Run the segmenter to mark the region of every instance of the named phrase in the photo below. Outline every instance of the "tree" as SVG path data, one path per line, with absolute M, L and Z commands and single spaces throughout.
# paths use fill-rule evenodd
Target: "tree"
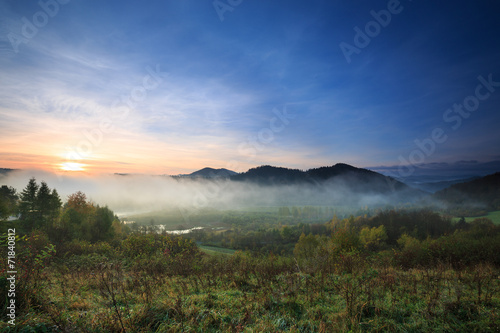
M 4 185 L 0 187 L 0 221 L 8 219 L 11 216 L 16 214 L 18 210 L 18 194 L 17 196 L 16 191 L 13 187 L 9 187 Z
M 455 228 L 458 229 L 466 229 L 470 226 L 469 225 L 466 221 L 464 217 L 462 216 L 458 222 L 456 223 Z
M 115 231 L 122 232 L 119 220 L 108 207 L 101 207 L 88 201 L 86 196 L 83 192 L 79 191 L 69 196 L 64 206 L 61 221 L 61 227 L 69 239 L 79 239 L 94 242 L 111 240 L 114 237 Z
M 279 215 L 283 217 L 289 217 L 291 214 L 289 207 L 280 207 L 279 210 Z
M 37 192 L 36 201 L 37 221 L 37 225 L 43 228 L 47 226 L 50 217 L 51 195 L 50 189 L 46 182 L 42 181 L 40 186 Z
M 384 225 L 377 227 L 372 227 L 371 230 L 368 226 L 361 229 L 359 237 L 361 242 L 365 248 L 371 251 L 376 251 L 380 249 L 385 243 L 388 237 L 385 229 Z
M 96 210 L 90 223 L 90 241 L 92 242 L 103 241 L 112 238 L 113 234 L 113 230 L 112 226 L 114 219 L 114 213 L 107 207 L 101 207 L 97 206 Z
M 70 239 L 76 238 L 77 239 L 90 240 L 91 236 L 90 225 L 90 219 L 93 211 L 95 211 L 95 207 L 87 201 L 86 195 L 83 192 L 79 191 L 70 195 L 69 195 L 62 214 L 62 228 L 66 230 L 66 233 Z
M 331 244 L 331 250 L 334 252 L 347 252 L 359 249 L 360 243 L 359 235 L 353 226 L 354 224 L 354 217 L 350 215 L 349 219 L 344 219 L 335 227 L 335 231 L 333 232 L 330 240 Z
M 49 203 L 50 212 L 52 216 L 50 216 L 54 219 L 58 217 L 56 216 L 59 216 L 60 210 L 62 206 L 62 202 L 58 193 L 56 189 L 52 189 L 51 195 Z
M 24 222 L 27 230 L 32 230 L 33 228 L 46 229 L 50 227 L 58 216 L 61 205 L 61 201 L 56 190 L 51 190 L 48 186 L 46 182 L 42 181 L 40 187 L 36 182 L 36 178 L 31 178 L 28 184 L 21 194 L 21 202 L 19 206 L 20 216 L 20 220 Z
M 83 192 L 79 191 L 75 193 L 68 196 L 68 199 L 66 204 L 68 208 L 74 209 L 74 210 L 80 214 L 85 214 L 89 212 L 91 206 L 87 201 L 86 195 Z
M 313 258 L 316 254 L 320 245 L 319 236 L 315 236 L 311 234 L 306 236 L 303 232 L 299 239 L 299 240 L 296 244 L 293 252 L 295 257 L 300 260 L 305 259 Z
M 296 240 L 294 232 L 291 227 L 285 226 L 280 230 L 281 237 L 285 243 L 289 243 L 295 240 Z
M 471 226 L 470 233 L 479 239 L 479 238 L 486 237 L 487 235 L 492 233 L 495 229 L 496 228 L 494 224 L 489 218 L 483 218 L 478 218 L 474 219 L 471 223 Z
M 38 213 L 37 212 L 37 194 L 39 187 L 34 177 L 29 180 L 27 187 L 21 192 L 21 196 L 20 210 L 20 219 L 25 226 L 27 230 L 33 229 L 36 223 Z
M 131 228 L 124 224 L 117 218 L 115 216 L 115 218 L 112 223 L 112 232 L 115 238 L 118 239 L 123 239 L 126 235 L 127 234 L 131 232 Z M 203 230 L 198 230 L 201 231 Z

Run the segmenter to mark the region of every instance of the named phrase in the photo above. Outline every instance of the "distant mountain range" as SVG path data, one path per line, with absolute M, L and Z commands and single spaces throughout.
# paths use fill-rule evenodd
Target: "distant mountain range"
M 483 205 L 488 210 L 500 210 L 500 172 L 463 183 L 453 185 L 434 194 L 433 198 L 453 205 L 462 206 L 470 206 Z
M 294 184 L 302 183 L 319 184 L 330 181 L 337 180 L 342 180 L 344 184 L 354 187 L 363 187 L 364 185 L 377 186 L 379 192 L 386 192 L 396 190 L 406 190 L 410 189 L 407 185 L 394 179 L 366 169 L 357 168 L 347 164 L 340 163 L 332 166 L 315 168 L 305 171 L 280 167 L 268 166 L 262 166 L 250 169 L 246 172 L 232 176 L 230 179 L 236 181 L 250 181 L 265 185 Z
M 449 187 L 455 184 L 466 182 L 486 176 L 494 173 L 500 171 L 500 160 L 495 160 L 487 162 L 482 162 L 474 160 L 464 160 L 460 161 L 447 163 L 424 163 L 411 166 L 410 175 L 403 175 L 400 170 L 401 166 L 384 166 L 368 167 L 368 169 L 394 178 L 410 186 L 430 193 L 434 193 Z
M 189 174 L 182 174 L 173 177 L 188 178 L 227 178 L 234 181 L 246 181 L 258 183 L 264 185 L 294 184 L 301 183 L 308 183 L 315 184 L 330 180 L 339 177 L 347 178 L 352 181 L 355 180 L 360 183 L 372 183 L 375 181 L 386 187 L 390 184 L 391 189 L 406 189 L 409 187 L 403 183 L 392 178 L 367 169 L 357 168 L 347 164 L 340 163 L 333 166 L 315 168 L 305 171 L 267 165 L 252 168 L 245 172 L 239 173 L 226 169 L 216 169 L 207 167 Z
M 266 165 L 250 169 L 242 173 L 238 173 L 225 169 L 217 169 L 207 168 L 185 175 L 173 176 L 178 179 L 226 179 L 236 184 L 241 182 L 250 183 L 265 187 L 272 191 L 272 187 L 291 186 L 297 186 L 293 195 L 301 196 L 302 200 L 327 200 L 333 196 L 337 198 L 335 202 L 354 202 L 361 196 L 365 197 L 370 196 L 379 202 L 384 200 L 394 202 L 406 202 L 415 201 L 426 194 L 421 191 L 410 187 L 403 183 L 392 178 L 367 169 L 357 168 L 350 165 L 340 163 L 335 165 L 310 169 L 306 171 Z M 306 192 L 311 193 L 309 198 L 304 197 Z
M 385 197 L 390 196 L 404 202 L 413 201 L 425 197 L 429 200 L 442 202 L 455 205 L 476 204 L 493 209 L 500 210 L 500 172 L 483 177 L 474 177 L 466 179 L 456 178 L 428 178 L 424 186 L 418 186 L 417 178 L 413 179 L 408 178 L 404 181 L 370 170 L 356 167 L 343 163 L 339 163 L 335 165 L 309 169 L 305 171 L 296 169 L 266 165 L 253 168 L 241 173 L 222 168 L 218 169 L 207 167 L 189 174 L 183 174 L 171 177 L 178 179 L 187 179 L 196 180 L 200 179 L 213 180 L 225 179 L 235 183 L 244 182 L 252 183 L 260 186 L 293 185 L 307 185 L 309 191 L 321 193 L 331 193 L 346 190 L 351 195 L 381 195 Z M 0 168 L 0 179 L 11 173 L 15 169 Z M 116 174 L 122 176 L 133 176 L 128 174 Z
M 437 176 L 418 176 L 403 178 L 395 178 L 413 188 L 421 190 L 430 193 L 435 193 L 439 191 L 447 188 L 453 185 L 468 182 L 477 179 L 482 178 L 479 176 L 470 176 L 454 177 L 448 177 L 451 179 L 443 179 L 443 177 Z
M 266 165 L 252 168 L 245 172 L 239 173 L 225 169 L 205 168 L 187 175 L 180 175 L 176 177 L 196 179 L 202 178 L 207 179 L 226 179 L 237 182 L 246 182 L 253 183 L 263 186 L 288 185 L 299 185 L 304 184 L 313 186 L 333 188 L 340 186 L 349 189 L 350 193 L 391 196 L 399 198 L 403 201 L 414 201 L 425 197 L 432 201 L 440 201 L 448 204 L 461 205 L 469 203 L 480 204 L 491 209 L 500 209 L 500 172 L 495 174 L 483 177 L 472 177 L 465 179 L 458 178 L 440 181 L 437 179 L 418 186 L 417 182 L 411 186 L 401 181 L 370 170 L 355 167 L 347 164 L 340 163 L 335 165 L 310 169 L 305 171 L 296 169 Z
M 190 174 L 183 174 L 173 177 L 190 178 L 204 178 L 208 179 L 219 178 L 228 178 L 237 174 L 238 173 L 224 168 L 216 169 L 208 167 L 206 167 L 202 169 L 194 172 Z

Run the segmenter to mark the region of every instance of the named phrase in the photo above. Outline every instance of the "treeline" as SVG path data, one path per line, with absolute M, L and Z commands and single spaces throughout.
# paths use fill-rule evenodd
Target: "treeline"
M 91 242 L 119 240 L 125 236 L 125 227 L 107 206 L 102 207 L 87 199 L 86 195 L 79 191 L 69 196 L 64 204 L 56 189 L 50 189 L 46 182 L 37 183 L 36 178 L 31 178 L 25 188 L 18 194 L 16 189 L 4 185 L 0 189 L 0 219 L 6 220 L 14 216 L 19 221 L 16 225 L 21 233 L 26 235 L 35 230 L 42 232 L 55 244 L 60 244 L 76 239 Z
M 495 226 L 492 221 L 486 218 L 479 218 L 470 223 L 463 221 L 452 225 L 451 220 L 431 211 L 422 210 L 420 211 L 390 211 L 382 212 L 371 218 L 362 217 L 339 220 L 333 220 L 327 224 L 327 228 L 331 233 L 327 235 L 302 234 L 294 248 L 294 255 L 300 259 L 309 263 L 315 262 L 320 265 L 327 260 L 350 253 L 358 253 L 364 256 L 384 257 L 390 265 L 406 269 L 418 267 L 434 267 L 441 264 L 451 265 L 458 270 L 479 263 L 485 263 L 500 266 L 500 226 Z
M 436 260 L 447 260 L 457 265 L 476 260 L 498 264 L 498 258 L 490 253 L 500 253 L 499 227 L 487 219 L 477 219 L 471 224 L 462 219 L 459 223 L 452 223 L 450 218 L 430 210 L 391 209 L 374 211 L 367 208 L 358 211 L 359 216 L 342 217 L 335 216 L 326 223 L 322 222 L 331 214 L 344 213 L 341 209 L 320 206 L 288 207 L 284 206 L 273 212 L 247 212 L 229 211 L 222 214 L 211 212 L 210 216 L 220 218 L 223 229 L 201 229 L 184 236 L 200 244 L 264 254 L 275 254 L 289 256 L 304 252 L 313 258 L 319 253 L 335 253 L 357 251 L 368 254 L 387 252 L 402 254 L 392 258 L 405 267 L 431 264 Z M 91 248 L 90 244 L 99 244 L 104 249 L 112 248 L 122 251 L 123 242 L 133 231 L 122 223 L 109 208 L 92 202 L 81 192 L 74 193 L 63 203 L 56 190 L 51 188 L 43 181 L 39 185 L 33 177 L 19 195 L 15 189 L 4 186 L 0 188 L 1 205 L 4 219 L 13 214 L 18 214 L 18 225 L 22 234 L 27 235 L 34 229 L 47 236 L 48 241 L 59 249 L 67 249 L 72 253 L 79 253 L 78 248 Z M 135 234 L 156 232 L 152 226 L 135 230 Z M 75 250 L 71 249 L 74 244 L 79 244 Z
M 294 245 L 302 234 L 308 235 L 310 234 L 330 237 L 338 231 L 344 230 L 346 226 L 353 232 L 359 233 L 366 228 L 371 229 L 383 226 L 385 236 L 384 245 L 394 246 L 403 233 L 422 240 L 428 237 L 434 238 L 450 233 L 461 226 L 452 225 L 451 220 L 429 210 L 382 210 L 375 213 L 367 209 L 358 212 L 364 214 L 357 217 L 340 218 L 335 215 L 331 220 L 325 223 L 309 223 L 299 222 L 303 216 L 316 218 L 322 207 L 283 207 L 279 208 L 279 214 L 282 218 L 274 224 L 252 224 L 251 215 L 240 216 L 224 220 L 235 227 L 224 231 L 217 230 L 211 231 L 205 229 L 193 231 L 190 236 L 197 241 L 207 245 L 226 247 L 238 250 L 249 250 L 264 253 L 272 252 L 277 254 L 292 255 Z M 334 212 L 333 208 L 325 210 L 329 212 Z M 241 227 L 242 221 L 247 222 Z M 259 219 L 260 223 L 266 219 Z
M 244 250 L 262 254 L 297 255 L 302 258 L 323 258 L 320 254 L 330 253 L 334 255 L 355 251 L 369 255 L 373 253 L 384 253 L 401 266 L 410 267 L 421 265 L 432 265 L 440 260 L 455 265 L 466 265 L 472 262 L 483 261 L 498 265 L 500 261 L 496 253 L 500 253 L 500 226 L 495 226 L 490 219 L 481 218 L 469 223 L 462 220 L 458 223 L 452 223 L 451 219 L 429 210 L 387 210 L 370 217 L 366 215 L 341 219 L 336 217 L 326 223 L 300 223 L 292 225 L 278 225 L 268 228 L 260 228 L 256 230 L 245 230 L 238 228 L 227 230 L 197 230 L 186 236 L 204 245 L 216 246 L 238 250 Z
M 238 250 L 245 250 L 263 254 L 270 253 L 288 255 L 292 254 L 294 246 L 302 233 L 324 234 L 327 232 L 325 224 L 312 224 L 300 223 L 296 225 L 276 226 L 264 229 L 262 227 L 256 230 L 245 230 L 238 228 L 237 229 L 208 231 L 205 229 L 195 230 L 186 236 L 204 245 L 216 246 Z

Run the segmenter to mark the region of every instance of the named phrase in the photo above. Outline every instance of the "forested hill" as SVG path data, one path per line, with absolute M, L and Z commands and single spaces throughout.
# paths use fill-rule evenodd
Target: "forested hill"
M 459 205 L 463 206 L 474 205 L 484 205 L 488 211 L 500 210 L 500 172 L 467 182 L 453 185 L 446 189 L 439 191 L 434 194 L 434 198 L 453 205 Z
M 347 164 L 340 163 L 329 167 L 323 167 L 311 169 L 306 172 L 307 177 L 315 180 L 316 181 L 322 181 L 331 179 L 337 177 L 342 177 L 352 181 L 355 181 L 361 184 L 370 184 L 379 186 L 380 189 L 395 190 L 412 190 L 407 185 L 392 178 L 383 175 L 373 171 L 361 168 L 357 168 Z
M 292 169 L 281 167 L 277 167 L 266 165 L 250 169 L 246 172 L 235 175 L 231 177 L 231 180 L 240 181 L 248 181 L 271 185 L 282 184 L 288 184 L 302 182 L 306 179 L 305 172 L 297 169 Z
M 366 190 L 374 190 L 375 192 L 384 193 L 403 190 L 420 194 L 420 192 L 413 189 L 402 183 L 391 178 L 369 170 L 355 167 L 345 164 L 340 163 L 333 166 L 315 168 L 304 171 L 266 165 L 250 169 L 246 172 L 232 176 L 230 180 L 239 181 L 249 181 L 267 185 L 290 184 L 310 183 L 311 184 L 321 184 L 331 181 L 339 181 L 353 189 Z
M 216 169 L 208 167 L 199 170 L 185 176 L 187 177 L 198 178 L 196 177 L 207 178 L 226 178 L 237 174 L 236 172 L 226 169 L 222 168 L 220 169 Z
M 0 168 L 0 179 L 2 176 L 6 176 L 9 173 L 13 171 L 15 171 L 15 169 L 4 168 Z

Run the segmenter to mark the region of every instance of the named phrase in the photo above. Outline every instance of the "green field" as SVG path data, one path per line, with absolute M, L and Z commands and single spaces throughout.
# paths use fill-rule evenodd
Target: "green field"
M 200 250 L 207 254 L 212 255 L 232 255 L 232 254 L 237 251 L 230 249 L 212 246 L 200 245 L 197 246 L 201 249 Z
M 478 218 L 488 218 L 496 225 L 500 225 L 500 211 L 492 211 L 494 212 L 489 212 L 487 215 L 475 217 L 465 217 L 466 222 L 468 222 L 469 223 Z M 452 219 L 455 222 L 457 222 L 461 219 L 458 217 L 456 217 Z

